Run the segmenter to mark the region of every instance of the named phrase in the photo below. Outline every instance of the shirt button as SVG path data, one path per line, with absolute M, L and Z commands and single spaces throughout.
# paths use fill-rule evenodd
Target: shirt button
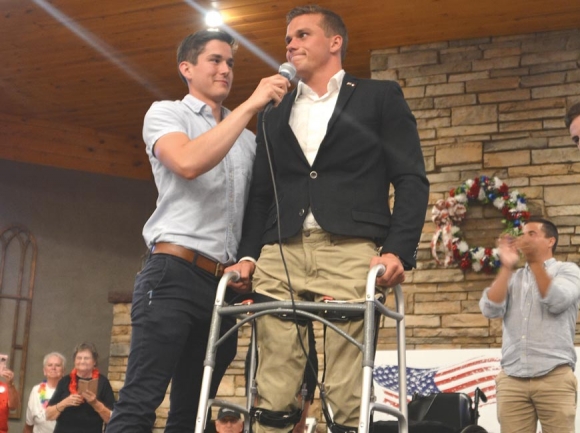
M 311 171 L 310 174 L 310 178 L 312 179 L 316 179 L 318 175 L 316 171 Z
M 299 216 L 303 216 L 305 214 L 305 210 L 304 209 L 300 209 L 299 214 Z

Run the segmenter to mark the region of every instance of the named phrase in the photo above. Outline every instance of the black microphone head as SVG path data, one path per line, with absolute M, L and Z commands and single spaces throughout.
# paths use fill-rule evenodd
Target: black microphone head
M 296 74 L 296 70 L 294 66 L 289 62 L 288 62 L 281 64 L 279 68 L 278 73 L 290 81 L 294 78 Z

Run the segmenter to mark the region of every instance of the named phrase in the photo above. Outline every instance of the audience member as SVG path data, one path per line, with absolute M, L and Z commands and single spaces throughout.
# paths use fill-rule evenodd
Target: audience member
M 566 115 L 565 120 L 565 125 L 569 129 L 571 137 L 574 143 L 580 148 L 580 103 L 576 103 L 569 109 Z
M 93 343 L 80 343 L 75 349 L 73 355 L 74 367 L 70 374 L 65 376 L 59 381 L 56 389 L 46 408 L 46 420 L 56 420 L 55 433 L 102 433 L 104 424 L 109 421 L 114 402 L 114 395 L 108 379 L 100 373 L 97 367 L 98 361 L 98 353 Z
M 51 352 L 44 357 L 43 362 L 43 372 L 45 379 L 39 384 L 34 386 L 30 394 L 26 414 L 26 420 L 23 433 L 53 433 L 57 421 L 46 419 L 46 414 L 45 410 L 56 388 L 58 383 L 63 376 L 66 361 L 63 355 L 57 352 Z
M 256 292 L 281 300 L 290 300 L 290 283 L 296 300 L 319 300 L 328 295 L 341 302 L 364 299 L 367 275 L 370 267 L 381 263 L 387 270 L 377 280 L 377 285 L 388 287 L 405 281 L 404 270 L 415 266 L 417 247 L 426 215 L 429 187 L 415 119 L 397 82 L 359 79 L 341 69 L 349 38 L 342 18 L 332 11 L 313 5 L 295 8 L 287 14 L 286 56 L 296 69 L 300 81 L 296 90 L 285 97 L 278 107 L 261 116 L 265 128 L 259 128 L 255 163 L 239 252 L 240 262 L 226 270 L 239 270 L 242 280 L 231 285 L 238 290 L 249 290 L 252 284 Z M 256 377 L 259 405 L 262 410 L 295 414 L 300 409 L 296 397 L 300 389 L 306 361 L 294 323 L 270 316 L 257 318 L 257 334 L 260 357 Z M 362 374 L 360 350 L 333 331 L 325 335 L 326 372 L 325 379 L 328 402 L 336 422 L 349 430 L 358 427 Z M 363 335 L 362 319 L 338 323 L 342 330 L 360 341 Z M 255 431 L 288 431 L 290 427 L 265 426 L 261 421 Z M 268 152 L 272 158 L 277 187 L 275 195 L 269 169 Z M 308 351 L 307 326 L 299 326 L 301 338 Z M 395 197 L 393 209 L 388 205 L 392 185 Z M 289 278 L 280 256 L 280 249 L 284 252 Z
M 241 418 L 241 414 L 239 412 L 229 408 L 222 407 L 219 411 L 217 418 L 215 422 L 215 428 L 217 433 L 241 433 L 243 429 L 243 422 Z
M 177 57 L 179 74 L 188 87 L 188 93 L 181 101 L 161 101 L 153 103 L 144 119 L 143 136 L 159 195 L 156 208 L 143 230 L 145 241 L 151 251 L 144 268 L 136 277 L 133 297 L 131 345 L 125 381 L 108 428 L 107 433 L 150 433 L 154 423 L 156 409 L 164 399 L 168 385 L 171 380 L 170 406 L 165 433 L 194 432 L 208 334 L 217 286 L 225 265 L 235 263 L 256 146 L 254 134 L 244 128 L 254 115 L 272 100 L 276 105 L 290 86 L 290 82 L 279 74 L 263 79 L 249 98 L 231 112 L 221 105 L 231 90 L 236 41 L 224 31 L 202 30 L 185 38 L 178 49 Z M 221 378 L 235 355 L 237 340 L 235 334 L 219 347 L 209 396 L 214 397 Z M 222 332 L 230 328 L 236 321 L 231 318 L 223 321 Z
M 0 372 L 0 377 L 3 381 L 0 381 L 0 433 L 8 433 L 8 420 L 10 411 L 13 411 L 19 408 L 20 404 L 20 396 L 18 391 L 14 384 L 14 372 L 4 366 Z
M 502 433 L 534 432 L 539 419 L 543 433 L 570 433 L 575 431 L 575 423 L 577 396 L 577 382 L 574 372 L 577 357 L 574 345 L 580 295 L 580 269 L 575 263 L 558 261 L 554 257 L 558 241 L 558 231 L 553 223 L 545 219 L 532 218 L 525 224 L 521 237 L 502 236 L 498 242 L 501 266 L 491 286 L 485 289 L 479 305 L 486 318 L 503 318 L 503 328 L 501 370 L 496 379 L 497 411 Z M 514 269 L 519 260 L 518 250 L 525 257 L 526 261 L 524 268 Z

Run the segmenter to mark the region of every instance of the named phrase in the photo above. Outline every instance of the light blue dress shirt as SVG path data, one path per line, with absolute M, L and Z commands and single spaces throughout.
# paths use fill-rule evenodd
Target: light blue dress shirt
M 241 235 L 243 216 L 249 190 L 256 145 L 254 134 L 248 130 L 244 130 L 224 159 L 214 168 L 193 180 L 188 180 L 176 174 L 163 165 L 153 154 L 153 148 L 158 139 L 167 133 L 182 132 L 192 139 L 216 126 L 216 122 L 208 105 L 189 94 L 180 101 L 167 101 L 155 102 L 146 114 L 143 129 L 143 135 L 157 188 L 159 193 L 156 209 L 144 226 L 143 233 L 145 241 L 149 247 L 158 242 L 170 242 L 199 252 L 224 264 L 234 264 Z M 225 107 L 222 111 L 223 118 L 230 113 Z
M 488 318 L 503 318 L 502 367 L 509 376 L 526 378 L 543 376 L 558 366 L 566 364 L 574 369 L 576 361 L 574 341 L 580 296 L 580 268 L 574 263 L 557 261 L 552 257 L 544 263 L 545 269 L 552 280 L 546 296 L 542 299 L 539 293 L 534 275 L 527 264 L 513 274 L 508 284 L 508 293 L 503 303 L 493 303 L 487 296 L 489 288 L 485 289 L 479 305 L 484 316 Z

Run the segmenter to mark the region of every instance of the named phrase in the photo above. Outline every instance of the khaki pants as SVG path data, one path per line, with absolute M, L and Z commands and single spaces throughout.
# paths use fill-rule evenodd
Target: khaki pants
M 533 378 L 518 378 L 509 376 L 502 371 L 496 378 L 497 404 L 498 419 L 501 427 L 501 433 L 535 433 L 538 420 L 540 421 L 543 433 L 573 433 L 575 429 L 575 419 L 577 400 L 577 380 L 570 366 L 564 365 L 556 368 L 544 376 Z
M 325 294 L 337 300 L 364 300 L 366 280 L 371 258 L 377 254 L 376 246 L 369 240 L 329 234 L 321 230 L 308 230 L 282 244 L 295 300 L 319 301 Z M 258 392 L 258 406 L 272 411 L 289 411 L 299 407 L 296 397 L 300 388 L 306 363 L 306 356 L 297 337 L 296 326 L 292 321 L 284 321 L 272 316 L 265 316 L 257 319 L 257 334 L 259 361 L 256 377 Z M 362 383 L 362 354 L 357 348 L 329 328 L 326 334 L 324 351 L 326 358 L 326 371 L 325 382 L 329 404 L 334 415 L 334 421 L 341 424 L 357 427 Z M 264 246 L 253 278 L 254 291 L 282 300 L 290 300 L 286 274 L 281 258 L 278 244 Z M 340 323 L 340 328 L 358 341 L 363 341 L 363 320 Z M 291 428 L 279 429 L 258 425 L 256 432 L 287 432 Z M 307 354 L 309 345 L 305 327 L 301 326 L 300 332 Z

